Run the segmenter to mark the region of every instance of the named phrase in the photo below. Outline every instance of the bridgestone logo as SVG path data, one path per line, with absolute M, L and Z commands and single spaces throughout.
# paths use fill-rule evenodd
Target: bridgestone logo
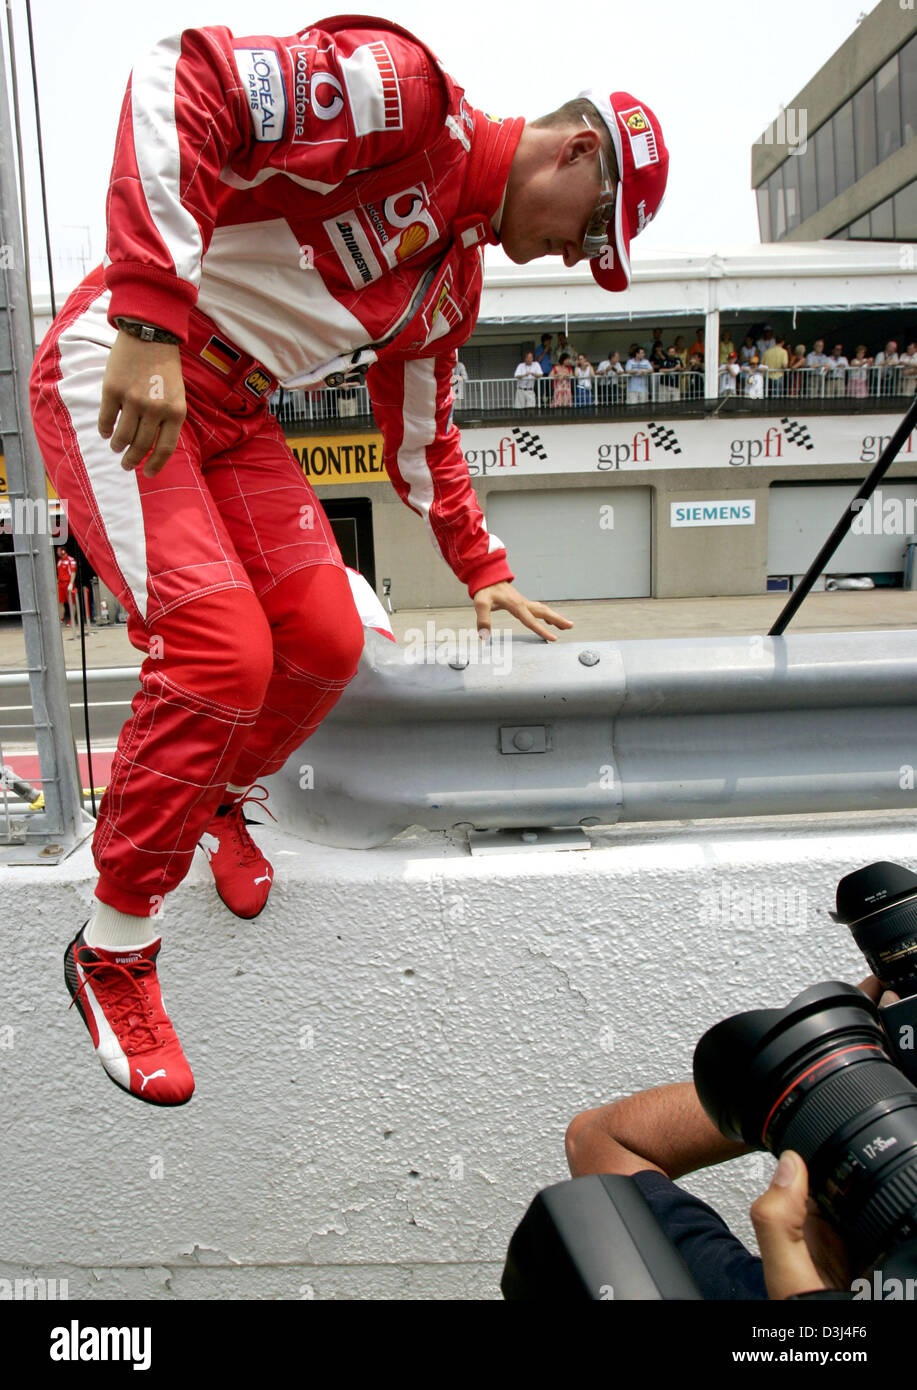
M 372 279 L 372 274 L 366 262 L 353 233 L 351 224 L 339 221 L 336 225 L 341 234 L 343 241 L 353 260 L 364 282 L 369 283 Z

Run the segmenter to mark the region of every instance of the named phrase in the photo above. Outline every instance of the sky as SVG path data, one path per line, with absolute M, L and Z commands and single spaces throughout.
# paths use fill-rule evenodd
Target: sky
M 849 35 L 876 0 L 767 0 L 766 5 L 722 0 L 651 0 L 639 4 L 608 0 L 592 5 L 563 7 L 536 0 L 521 5 L 482 0 L 433 6 L 414 0 L 395 0 L 365 12 L 387 17 L 421 36 L 465 90 L 471 104 L 497 115 L 540 116 L 589 86 L 628 90 L 656 111 L 670 152 L 670 173 L 664 207 L 634 245 L 635 258 L 670 247 L 709 250 L 759 241 L 754 194 L 750 186 L 751 144 Z M 256 7 L 238 0 L 31 0 L 51 238 L 58 291 L 67 289 L 103 257 L 104 209 L 118 115 L 132 63 L 161 38 L 189 27 L 223 24 L 237 35 L 291 35 L 321 16 L 298 0 L 270 0 Z M 34 283 L 46 281 L 24 0 L 11 0 L 20 88 Z

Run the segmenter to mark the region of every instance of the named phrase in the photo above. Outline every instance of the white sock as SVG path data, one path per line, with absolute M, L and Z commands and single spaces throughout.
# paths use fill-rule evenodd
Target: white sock
M 151 930 L 150 923 L 157 919 L 123 913 L 95 898 L 91 916 L 84 930 L 84 939 L 87 945 L 105 950 L 136 950 L 153 944 L 159 937 L 159 933 Z

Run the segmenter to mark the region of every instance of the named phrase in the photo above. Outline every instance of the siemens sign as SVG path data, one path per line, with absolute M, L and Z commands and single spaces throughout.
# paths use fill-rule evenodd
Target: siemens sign
M 755 500 L 751 499 L 671 503 L 670 521 L 671 527 L 750 525 L 755 523 Z

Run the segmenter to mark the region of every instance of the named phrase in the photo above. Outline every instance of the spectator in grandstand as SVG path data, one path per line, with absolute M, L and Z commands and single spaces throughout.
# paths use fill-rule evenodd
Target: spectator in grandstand
M 620 352 L 609 348 L 608 357 L 600 362 L 596 372 L 597 382 L 596 387 L 598 404 L 612 404 L 618 401 L 620 394 L 620 380 L 624 375 L 624 368 L 620 360 Z
M 848 380 L 848 396 L 863 398 L 868 395 L 868 382 L 870 370 L 873 364 L 873 359 L 867 356 L 866 346 L 861 344 L 857 347 L 855 356 L 849 361 Z
M 763 326 L 762 335 L 756 342 L 756 347 L 759 360 L 763 362 L 765 352 L 770 348 L 776 345 L 772 327 L 768 324 Z
M 536 406 L 536 396 L 537 382 L 543 379 L 543 373 L 541 368 L 535 361 L 534 351 L 528 351 L 515 370 L 514 376 L 516 383 L 514 403 L 516 408 L 528 408 Z
M 667 356 L 666 351 L 661 341 L 654 340 L 649 353 L 649 360 L 655 372 L 660 370 Z
M 760 400 L 764 398 L 764 388 L 765 382 L 763 370 L 756 353 L 749 360 L 742 368 L 745 379 L 745 397 L 753 400 Z
M 455 405 L 459 405 L 463 401 L 465 390 L 465 384 L 468 380 L 468 373 L 464 364 L 457 355 L 452 374 L 452 387 Z
M 808 397 L 820 396 L 824 394 L 824 382 L 827 369 L 830 364 L 830 358 L 824 353 L 824 343 L 823 339 L 816 339 L 813 349 L 807 356 L 806 363 L 808 369 L 804 393 Z
M 679 399 L 681 394 L 681 377 L 684 370 L 684 365 L 673 344 L 665 352 L 656 369 L 659 373 L 658 390 L 657 398 L 661 401 L 674 401 Z
M 554 354 L 554 360 L 555 364 L 560 361 L 562 355 L 565 353 L 569 354 L 572 370 L 572 365 L 577 359 L 578 353 L 574 346 L 569 341 L 565 333 L 561 332 L 558 335 L 558 340 L 557 347 Z
M 648 379 L 653 371 L 652 365 L 646 358 L 645 349 L 635 343 L 632 347 L 632 354 L 628 360 L 625 369 L 628 378 L 627 387 L 627 403 L 636 403 L 649 400 L 649 384 Z
M 846 393 L 849 362 L 843 351 L 842 344 L 836 344 L 829 360 L 830 364 L 827 372 L 826 391 L 828 396 L 844 396 Z
M 564 350 L 559 360 L 553 367 L 550 375 L 554 382 L 554 387 L 552 405 L 556 407 L 570 407 L 572 403 L 572 394 L 571 381 L 573 374 L 570 353 Z
M 736 353 L 732 350 L 725 361 L 719 368 L 719 396 L 731 395 L 735 397 L 737 389 L 737 381 L 740 371 Z
M 739 356 L 740 366 L 748 365 L 752 357 L 757 355 L 757 351 L 754 338 L 752 334 L 748 333 L 740 350 Z
M 577 358 L 574 372 L 576 384 L 576 406 L 590 406 L 593 401 L 593 390 L 595 374 L 594 368 L 584 354 L 580 353 Z
M 682 396 L 686 399 L 694 399 L 702 397 L 704 393 L 704 357 L 692 351 L 688 353 L 685 373 L 682 384 Z
M 727 327 L 722 330 L 719 351 L 719 362 L 721 366 L 728 362 L 730 355 L 735 355 L 736 351 L 734 342 L 732 340 L 731 330 Z
M 675 340 L 672 350 L 673 354 L 679 358 L 683 369 L 686 367 L 687 359 L 687 349 L 683 335 L 678 335 Z
M 705 356 L 704 333 L 704 329 L 702 326 L 697 329 L 697 338 L 688 351 L 689 358 L 693 355 L 697 356 L 702 364 Z
M 336 391 L 337 409 L 339 417 L 349 417 L 354 416 L 358 413 L 359 403 L 357 390 L 353 387 L 343 386 Z M 454 383 L 456 378 L 456 374 L 454 369 L 452 378 Z
M 897 390 L 897 381 L 899 373 L 899 357 L 897 349 L 897 341 L 890 340 L 883 351 L 877 353 L 875 359 L 875 366 L 880 369 L 875 375 L 875 385 L 876 393 L 880 395 L 888 395 L 895 394 Z
M 657 348 L 664 352 L 662 337 L 663 331 L 661 328 L 654 328 L 652 331 L 652 341 L 647 355 L 649 360 L 653 361 L 653 355 Z
M 773 396 L 782 395 L 784 390 L 784 374 L 788 365 L 789 359 L 785 344 L 785 340 L 783 334 L 778 334 L 772 346 L 767 348 L 763 356 L 763 363 L 767 370 L 767 379 L 768 395 Z
M 909 395 L 914 394 L 917 387 L 917 343 L 908 343 L 907 351 L 899 357 L 900 376 L 898 389 L 900 394 Z
M 804 394 L 806 378 L 804 372 L 806 365 L 806 348 L 804 344 L 797 344 L 790 356 L 789 365 L 786 381 L 787 394 L 795 397 Z
M 552 351 L 552 345 L 553 339 L 551 333 L 543 333 L 541 337 L 540 345 L 534 354 L 534 360 L 545 376 L 550 375 L 554 361 Z

